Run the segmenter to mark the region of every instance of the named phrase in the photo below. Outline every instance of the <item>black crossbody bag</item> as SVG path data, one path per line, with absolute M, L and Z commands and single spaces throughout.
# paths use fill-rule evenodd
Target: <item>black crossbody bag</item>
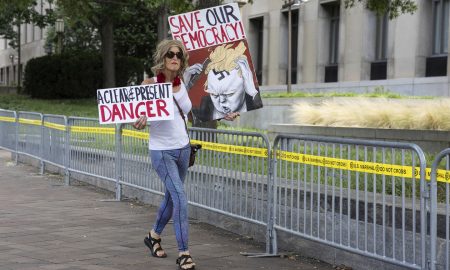
M 191 144 L 190 142 L 191 151 L 190 153 L 189 166 L 190 167 L 194 165 L 197 151 L 203 147 L 199 144 Z M 185 127 L 186 132 L 190 141 L 190 138 L 184 114 L 181 109 L 178 103 L 174 97 L 173 99 L 176 105 L 183 120 Z

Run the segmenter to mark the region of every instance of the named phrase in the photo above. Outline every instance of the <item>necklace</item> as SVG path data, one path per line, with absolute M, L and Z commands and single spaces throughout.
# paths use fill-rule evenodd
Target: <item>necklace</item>
M 157 75 L 157 83 L 165 83 L 166 81 L 165 75 L 161 72 Z M 181 83 L 180 77 L 177 75 L 172 82 L 174 88 L 175 87 L 176 87 L 180 85 Z

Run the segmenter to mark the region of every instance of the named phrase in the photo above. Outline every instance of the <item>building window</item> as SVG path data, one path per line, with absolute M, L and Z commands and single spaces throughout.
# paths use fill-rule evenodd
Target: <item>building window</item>
M 387 59 L 387 48 L 388 26 L 388 17 L 386 14 L 382 16 L 377 16 L 376 27 L 376 44 L 375 48 L 376 48 L 375 60 L 379 60 L 378 61 Z
M 0 84 L 5 84 L 4 75 L 4 68 L 0 68 Z
M 433 18 L 433 40 L 432 57 L 427 58 L 426 65 L 426 76 L 447 76 L 447 65 L 448 43 L 448 34 L 449 8 L 450 10 L 449 0 L 433 0 L 432 12 Z
M 386 14 L 382 16 L 377 16 L 376 22 L 375 51 L 375 61 L 371 63 L 371 67 L 370 78 L 372 80 L 383 80 L 387 78 L 387 48 L 388 26 L 388 17 Z
M 328 8 L 330 15 L 330 33 L 329 54 L 329 64 L 338 64 L 338 52 L 339 30 L 339 12 L 340 10 L 339 5 L 332 5 Z
M 299 11 L 298 9 L 294 9 L 292 10 L 291 11 L 291 50 L 292 48 L 291 55 L 291 83 L 296 85 L 297 81 L 297 73 L 298 51 L 298 41 L 299 19 Z M 288 26 L 288 12 L 283 12 L 283 14 Z M 288 75 L 286 71 L 286 83 L 288 83 Z
M 15 85 L 16 79 L 16 72 L 17 74 L 16 70 L 16 66 L 15 65 L 11 68 L 13 69 L 12 80 L 11 79 L 12 83 L 11 85 Z
M 433 55 L 442 55 L 448 53 L 448 32 L 449 10 L 449 0 L 434 0 L 433 3 Z
M 264 21 L 263 17 L 260 17 L 256 18 L 250 19 L 250 26 L 252 30 L 251 30 L 254 35 L 254 43 L 256 52 L 255 52 L 254 56 L 257 58 L 253 59 L 256 76 L 259 84 L 262 84 L 262 80 L 263 58 L 263 51 L 264 25 Z
M 6 85 L 10 85 L 10 67 L 6 67 Z
M 338 82 L 338 74 L 339 38 L 339 29 L 340 11 L 340 7 L 339 2 L 331 2 L 330 4 L 324 5 L 324 7 L 328 15 L 329 19 L 329 51 L 328 64 L 325 68 L 325 82 Z

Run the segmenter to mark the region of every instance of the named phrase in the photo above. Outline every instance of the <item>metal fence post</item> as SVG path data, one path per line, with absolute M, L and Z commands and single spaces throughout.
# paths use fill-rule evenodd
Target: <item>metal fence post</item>
M 444 157 L 450 158 L 450 148 L 447 148 L 439 153 L 435 158 L 432 165 L 431 169 L 430 194 L 431 198 L 430 199 L 430 253 L 429 270 L 436 270 L 437 258 L 437 249 L 436 251 L 437 245 L 437 225 L 438 227 L 437 220 L 437 173 L 438 167 L 440 163 Z M 448 268 L 449 265 L 443 266 Z M 447 253 L 446 256 L 450 256 Z M 448 262 L 448 260 L 445 261 Z
M 41 175 L 44 174 L 44 149 L 43 151 L 44 143 L 44 118 L 42 114 L 40 114 L 41 119 L 41 126 L 40 130 L 41 142 L 39 147 L 39 151 L 40 169 L 40 173 Z
M 275 150 L 271 152 L 270 150 L 268 153 L 269 164 L 268 181 L 268 204 L 269 208 L 268 215 L 268 224 L 267 228 L 268 232 L 267 233 L 268 237 L 266 245 L 266 253 L 277 256 L 278 252 L 277 247 L 277 240 L 276 231 L 274 227 L 275 226 L 276 212 L 276 204 L 277 196 L 275 180 L 276 178 L 274 169 L 276 168 L 276 147 L 274 147 Z
M 64 182 L 66 186 L 70 186 L 70 173 L 69 169 L 70 165 L 70 157 L 71 153 L 70 140 L 70 129 L 69 120 L 65 115 L 64 118 L 65 133 L 64 152 Z
M 421 235 L 421 253 L 422 261 L 421 265 L 422 269 L 427 269 L 428 264 L 427 259 L 426 239 L 427 233 L 427 217 L 426 204 L 430 196 L 428 186 L 425 179 L 426 169 L 426 160 L 424 155 L 422 151 L 418 156 L 420 163 L 420 194 L 421 192 L 420 201 L 420 207 L 421 215 L 420 219 L 421 229 L 420 233 Z
M 18 150 L 19 132 L 19 123 L 18 114 L 15 110 L 14 112 L 15 122 L 15 165 L 18 165 Z
M 119 201 L 121 200 L 121 193 L 122 171 L 122 133 L 123 125 L 121 124 L 116 124 L 115 135 L 115 162 L 116 194 L 116 200 Z

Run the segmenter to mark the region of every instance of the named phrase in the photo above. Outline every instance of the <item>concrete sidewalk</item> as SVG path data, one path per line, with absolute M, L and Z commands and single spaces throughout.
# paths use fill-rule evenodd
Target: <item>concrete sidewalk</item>
M 157 208 L 131 201 L 113 202 L 114 194 L 84 184 L 76 183 L 72 186 L 64 186 L 61 176 L 38 175 L 38 169 L 21 163 L 16 167 L 10 159 L 10 153 L 0 150 L 0 270 L 26 269 L 71 270 L 81 269 L 90 270 L 121 270 L 176 269 L 177 249 L 173 229 L 170 225 L 163 234 L 163 246 L 168 254 L 167 259 L 152 258 L 143 243 L 143 239 L 156 215 Z M 205 224 L 192 221 L 190 229 L 190 250 L 199 270 L 226 269 L 333 269 L 330 265 L 314 260 L 292 255 L 281 258 L 248 258 L 240 255 L 239 252 L 264 252 L 264 246 L 252 240 Z

